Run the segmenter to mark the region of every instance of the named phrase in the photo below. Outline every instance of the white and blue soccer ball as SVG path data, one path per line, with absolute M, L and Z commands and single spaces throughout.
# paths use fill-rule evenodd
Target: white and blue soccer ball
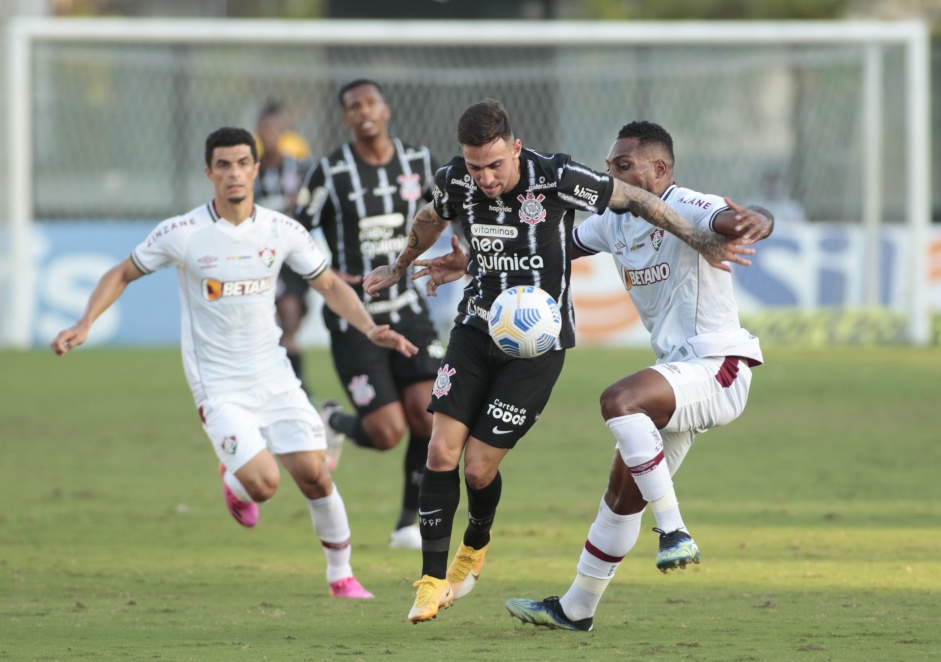
M 555 344 L 561 330 L 561 314 L 555 301 L 546 291 L 534 286 L 516 286 L 506 290 L 497 297 L 490 308 L 489 332 L 495 344 L 507 354 L 515 358 L 533 358 L 550 350 Z

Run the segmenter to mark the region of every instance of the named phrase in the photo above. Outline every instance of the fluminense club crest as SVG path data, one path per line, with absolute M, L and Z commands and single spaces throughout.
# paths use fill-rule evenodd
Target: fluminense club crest
M 520 218 L 523 222 L 530 225 L 534 225 L 544 220 L 547 213 L 541 203 L 546 197 L 541 194 L 535 196 L 532 191 L 528 191 L 525 197 L 519 194 L 518 199 L 522 204 L 519 212 Z
M 451 390 L 451 377 L 456 373 L 456 369 L 450 368 L 448 364 L 445 364 L 438 369 L 437 377 L 434 383 L 433 390 L 433 395 L 438 398 L 445 396 Z
M 351 381 L 347 386 L 349 392 L 352 400 L 357 406 L 365 406 L 369 404 L 376 395 L 375 389 L 368 381 L 368 375 L 363 375 L 353 376 Z
M 659 252 L 664 236 L 665 231 L 661 228 L 656 229 L 649 235 L 652 243 L 652 246 L 656 252 Z
M 420 176 L 417 173 L 401 174 L 396 179 L 400 186 L 399 192 L 402 199 L 406 201 L 413 201 L 418 200 L 421 196 Z
M 226 435 L 223 439 L 220 445 L 222 450 L 226 453 L 232 455 L 236 453 L 238 445 L 238 441 L 236 435 Z
M 259 256 L 261 260 L 266 267 L 270 267 L 274 264 L 276 256 L 275 250 L 271 248 L 265 248 L 259 251 Z

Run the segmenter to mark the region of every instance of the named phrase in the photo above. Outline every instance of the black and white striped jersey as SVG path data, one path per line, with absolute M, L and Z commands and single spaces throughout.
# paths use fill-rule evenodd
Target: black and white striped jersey
M 563 322 L 557 349 L 571 348 L 575 342 L 575 323 L 570 284 L 571 235 L 575 209 L 597 214 L 605 209 L 613 191 L 613 183 L 610 177 L 572 160 L 568 154 L 543 154 L 524 148 L 520 155 L 520 180 L 515 189 L 493 200 L 482 193 L 469 173 L 462 157 L 456 157 L 437 172 L 435 180 L 434 205 L 436 211 L 443 219 L 459 222 L 470 250 L 469 272 L 473 277 L 458 308 L 456 322 L 474 326 L 486 332 L 490 306 L 502 291 L 515 285 L 535 285 L 549 293 L 559 305 Z
M 427 147 L 404 144 L 394 138 L 395 154 L 387 164 L 380 166 L 371 165 L 358 157 L 351 143 L 342 145 L 325 158 L 319 160 L 309 172 L 299 194 L 295 216 L 301 223 L 313 228 L 320 227 L 332 255 L 332 265 L 336 270 L 363 277 L 377 267 L 393 263 L 406 244 L 411 222 L 417 212 L 431 197 L 434 170 L 438 167 Z M 378 323 L 396 323 L 407 310 L 420 314 L 427 308 L 407 275 L 396 284 L 373 297 L 365 295 L 361 284 L 354 286 L 367 309 Z M 324 316 L 329 329 L 344 328 L 341 319 L 325 307 Z

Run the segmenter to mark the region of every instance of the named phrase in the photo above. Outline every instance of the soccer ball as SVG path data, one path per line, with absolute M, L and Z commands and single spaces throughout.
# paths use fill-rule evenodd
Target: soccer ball
M 533 358 L 550 350 L 558 338 L 561 328 L 561 314 L 555 301 L 546 291 L 534 286 L 516 286 L 506 290 L 499 295 L 491 306 L 489 320 L 489 332 L 495 344 L 507 354 L 515 358 Z

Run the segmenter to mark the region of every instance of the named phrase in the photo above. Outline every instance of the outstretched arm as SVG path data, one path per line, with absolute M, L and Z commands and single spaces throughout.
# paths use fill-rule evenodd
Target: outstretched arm
M 758 205 L 742 206 L 725 196 L 724 200 L 730 209 L 721 212 L 715 219 L 713 226 L 716 232 L 733 237 L 740 237 L 748 243 L 752 243 L 767 238 L 772 233 L 774 225 L 773 214 L 765 208 Z
M 126 288 L 127 284 L 139 278 L 143 275 L 129 257 L 104 274 L 97 284 L 88 301 L 84 312 L 76 324 L 69 328 L 59 332 L 51 344 L 53 351 L 60 356 L 64 356 L 72 349 L 84 343 L 94 321 L 103 313 L 119 298 Z
M 310 283 L 311 287 L 323 296 L 325 305 L 336 314 L 345 319 L 355 328 L 364 334 L 370 341 L 379 346 L 394 349 L 408 358 L 419 352 L 417 347 L 400 334 L 390 329 L 389 325 L 377 325 L 366 310 L 355 291 L 331 270 L 328 269 Z
M 615 179 L 613 192 L 607 207 L 616 210 L 628 210 L 635 215 L 643 218 L 652 224 L 670 232 L 699 252 L 711 265 L 725 271 L 732 271 L 725 262 L 732 262 L 746 266 L 752 263 L 742 255 L 754 254 L 754 249 L 747 248 L 745 244 L 754 243 L 745 237 L 726 237 L 707 230 L 698 229 L 683 218 L 660 198 L 642 189 Z
M 469 262 L 460 245 L 457 235 L 451 237 L 451 253 L 428 259 L 414 260 L 413 265 L 425 267 L 411 275 L 412 281 L 429 275 L 430 278 L 426 285 L 426 295 L 431 296 L 437 296 L 437 287 L 444 284 L 460 279 L 466 274 L 467 267 Z
M 363 283 L 365 292 L 372 296 L 399 281 L 413 261 L 433 245 L 448 224 L 446 220 L 440 217 L 434 210 L 432 203 L 428 203 L 418 211 L 413 221 L 407 244 L 393 264 L 378 267 L 368 274 Z

